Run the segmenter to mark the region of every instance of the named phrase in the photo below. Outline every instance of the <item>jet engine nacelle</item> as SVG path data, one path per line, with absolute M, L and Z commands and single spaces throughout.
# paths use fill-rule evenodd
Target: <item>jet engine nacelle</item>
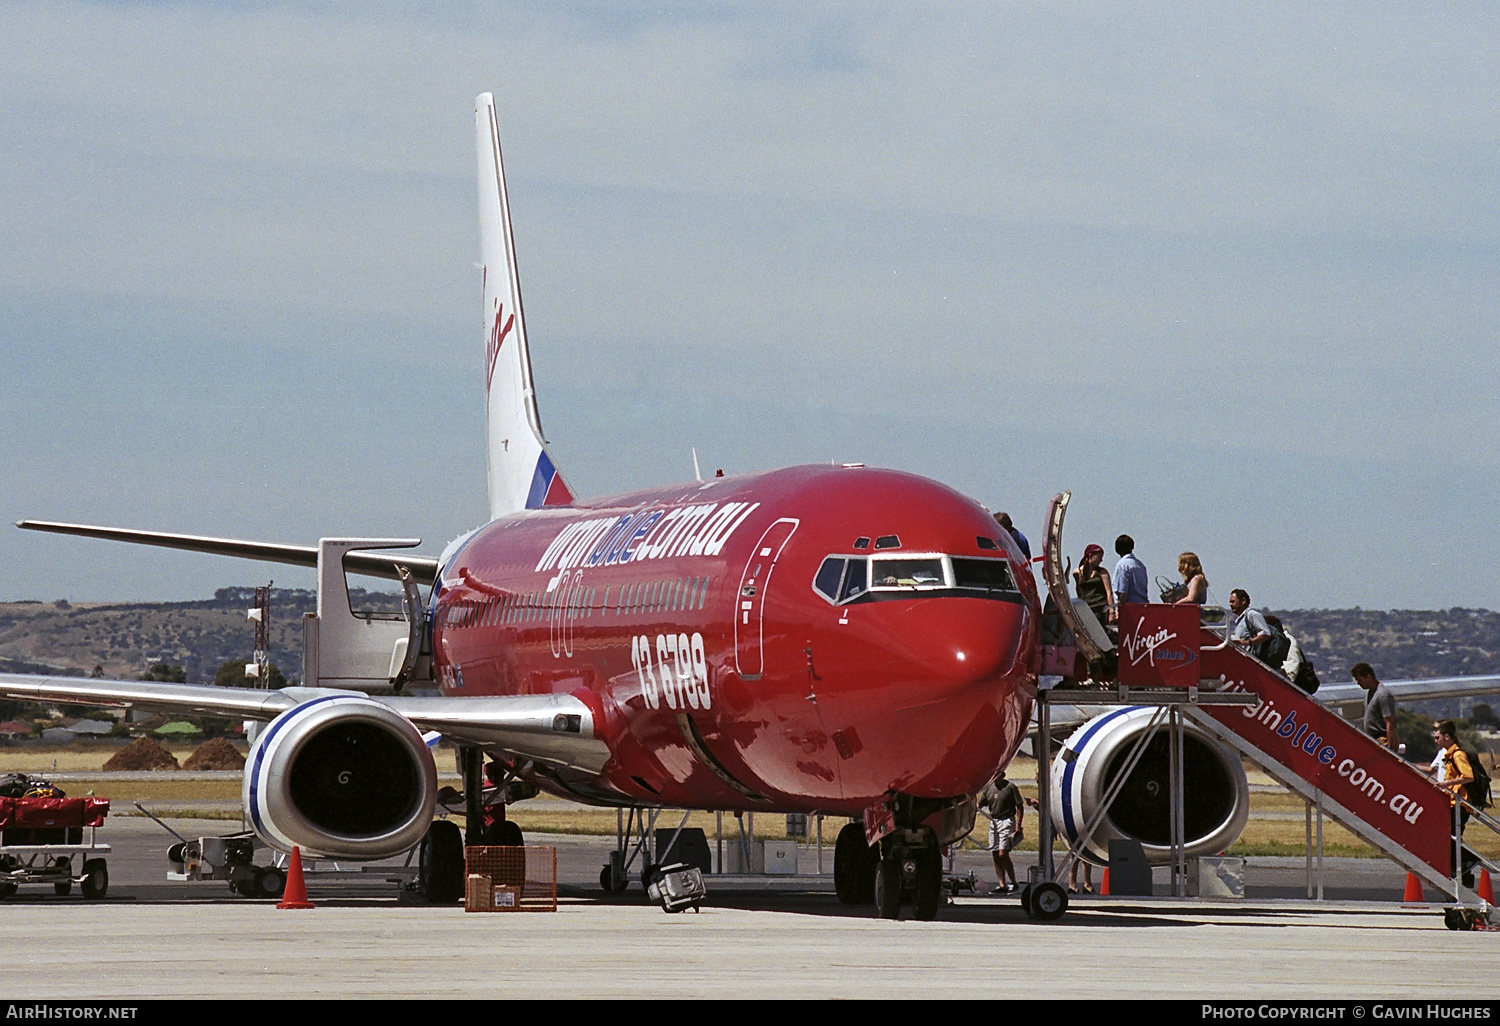
M 432 754 L 412 722 L 389 708 L 362 695 L 338 694 L 311 699 L 289 710 L 267 725 L 251 748 L 245 769 L 243 801 L 257 835 L 274 847 L 286 851 L 297 845 L 305 852 L 326 857 L 367 860 L 388 857 L 407 850 L 420 841 L 432 821 L 436 802 L 437 774 Z
M 1131 706 L 1098 715 L 1075 730 L 1053 763 L 1052 821 L 1075 849 L 1087 823 L 1093 819 L 1110 787 L 1124 767 L 1133 746 L 1146 731 L 1157 709 Z M 1248 819 L 1250 791 L 1240 758 L 1194 724 L 1183 723 L 1185 849 L 1188 856 L 1220 854 L 1240 836 Z M 1098 865 L 1107 865 L 1110 839 L 1138 839 L 1150 864 L 1165 864 L 1171 861 L 1169 810 L 1169 728 L 1164 721 L 1083 851 L 1084 858 Z

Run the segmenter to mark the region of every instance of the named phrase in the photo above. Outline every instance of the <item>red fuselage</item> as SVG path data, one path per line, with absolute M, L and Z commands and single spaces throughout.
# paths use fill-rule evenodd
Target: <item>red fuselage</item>
M 435 589 L 432 622 L 435 673 L 445 696 L 568 694 L 586 703 L 612 756 L 601 774 L 539 769 L 533 779 L 550 790 L 600 802 L 857 814 L 892 791 L 936 799 L 976 793 L 1014 755 L 1029 722 L 1036 686 L 1038 599 L 1031 572 L 1009 537 L 979 505 L 940 484 L 908 474 L 864 468 L 806 466 L 521 513 L 486 525 L 448 556 Z

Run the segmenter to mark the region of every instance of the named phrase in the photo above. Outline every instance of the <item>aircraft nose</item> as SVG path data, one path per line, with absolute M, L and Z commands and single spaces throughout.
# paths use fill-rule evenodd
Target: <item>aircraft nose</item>
M 930 686 L 979 684 L 1007 675 L 1018 659 L 1026 624 L 1024 605 L 982 600 L 961 601 L 952 603 L 914 605 L 898 618 L 891 648 L 892 677 L 908 677 L 913 685 L 923 680 Z
M 886 629 L 887 674 L 881 685 L 862 688 L 862 701 L 841 711 L 858 726 L 868 758 L 848 759 L 842 767 L 846 797 L 874 800 L 887 791 L 896 790 L 914 794 L 952 796 L 977 792 L 1014 753 L 1027 727 L 1036 684 L 1030 654 L 1036 643 L 1034 621 L 1025 605 L 994 600 L 960 599 L 913 604 L 897 613 Z

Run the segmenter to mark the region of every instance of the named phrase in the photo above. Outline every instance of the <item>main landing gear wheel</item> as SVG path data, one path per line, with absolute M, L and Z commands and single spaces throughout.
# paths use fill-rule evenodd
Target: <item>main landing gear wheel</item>
M 481 843 L 488 846 L 499 846 L 520 847 L 524 846 L 523 833 L 517 824 L 507 819 L 501 822 L 488 825 L 483 829 Z
M 898 918 L 901 904 L 903 868 L 901 859 L 894 857 L 882 857 L 877 866 L 875 880 L 875 893 L 876 913 L 879 918 L 894 920 Z
M 1062 916 L 1066 910 L 1068 903 L 1067 891 L 1055 882 L 1045 882 L 1038 885 L 1027 893 L 1023 892 L 1027 905 L 1027 912 L 1034 918 L 1044 921 L 1053 921 Z
M 456 824 L 445 820 L 437 820 L 432 823 L 420 844 L 417 892 L 424 900 L 432 904 L 452 904 L 464 895 L 464 852 L 462 835 Z
M 860 824 L 849 823 L 842 828 L 837 838 L 834 856 L 835 891 L 841 903 L 848 905 L 868 905 L 873 901 L 875 871 L 879 856 L 878 848 L 872 848 L 866 842 L 863 828 Z
M 279 869 L 275 867 L 268 867 L 256 872 L 246 889 L 249 895 L 260 898 L 279 898 L 284 894 L 286 879 L 285 874 Z
M 914 916 L 917 920 L 928 921 L 935 919 L 943 900 L 942 860 L 940 854 L 935 850 L 927 850 L 917 855 L 917 868 L 913 899 Z
M 1021 886 L 1019 897 L 1021 906 L 1028 918 L 1034 918 L 1030 902 L 1031 885 L 1029 883 Z

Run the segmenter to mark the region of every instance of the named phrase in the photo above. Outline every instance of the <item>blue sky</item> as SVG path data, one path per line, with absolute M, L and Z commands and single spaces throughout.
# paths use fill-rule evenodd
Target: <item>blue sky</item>
M 898 467 L 938 478 L 1013 516 L 1034 538 L 1052 493 L 1073 489 L 1068 549 L 1132 532 L 1153 575 L 1197 550 L 1219 597 L 1243 585 L 1265 606 L 1500 607 L 1492 524 L 1500 499 L 1500 138 L 1500 10 L 1490 5 L 952 4 L 462 4 L 444 5 L 0 4 L 0 327 L 0 514 L 311 543 L 321 534 L 422 535 L 430 553 L 485 515 L 472 97 L 496 93 L 543 421 L 559 464 L 586 496 L 689 477 L 693 445 L 706 467 L 737 471 L 832 459 Z M 311 575 L 251 564 L 36 535 L 0 529 L 0 599 L 184 599 L 230 584 L 311 585 Z

